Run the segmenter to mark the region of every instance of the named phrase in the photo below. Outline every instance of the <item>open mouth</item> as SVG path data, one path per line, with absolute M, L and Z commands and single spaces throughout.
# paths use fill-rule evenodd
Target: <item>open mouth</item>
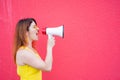
M 39 32 L 38 30 L 36 33 L 37 37 L 39 33 Z
M 36 34 L 38 37 L 38 32 Z

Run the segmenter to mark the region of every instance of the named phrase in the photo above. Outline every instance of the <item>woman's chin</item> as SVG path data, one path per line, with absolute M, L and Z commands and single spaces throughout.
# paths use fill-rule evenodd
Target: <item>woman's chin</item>
M 36 41 L 40 38 L 35 38 L 34 41 Z
M 35 39 L 37 42 L 38 39 L 39 38 Z

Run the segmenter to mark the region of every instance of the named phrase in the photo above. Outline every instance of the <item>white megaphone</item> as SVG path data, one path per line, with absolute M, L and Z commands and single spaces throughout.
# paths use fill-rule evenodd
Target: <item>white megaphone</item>
M 55 36 L 53 35 L 58 36 L 64 38 L 64 25 L 59 26 L 54 28 L 47 28 L 47 27 L 42 29 L 42 33 L 46 35 L 47 34 L 49 39 L 50 38 L 52 37 L 50 36 Z

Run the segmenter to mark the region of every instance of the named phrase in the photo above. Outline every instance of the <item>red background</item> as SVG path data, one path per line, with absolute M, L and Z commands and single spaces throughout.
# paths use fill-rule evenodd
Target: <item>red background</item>
M 14 63 L 13 64 L 12 50 L 13 32 L 14 34 L 15 25 L 19 19 L 28 17 L 32 17 L 36 19 L 40 28 L 43 27 L 53 27 L 58 26 L 64 24 L 65 28 L 65 37 L 64 39 L 57 37 L 56 38 L 56 44 L 53 51 L 54 59 L 53 68 L 51 72 L 43 72 L 43 80 L 120 80 L 120 25 L 120 0 L 0 0 L 0 80 L 19 80 L 19 78 L 16 73 L 16 67 Z M 42 36 L 44 35 L 40 34 L 40 39 L 37 43 L 37 48 L 40 54 L 43 59 L 45 58 L 47 36 Z

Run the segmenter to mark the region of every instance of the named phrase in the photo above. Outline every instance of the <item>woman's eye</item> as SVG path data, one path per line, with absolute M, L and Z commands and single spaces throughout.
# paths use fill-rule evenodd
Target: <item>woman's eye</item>
M 36 26 L 32 27 L 35 28 L 36 28 Z

